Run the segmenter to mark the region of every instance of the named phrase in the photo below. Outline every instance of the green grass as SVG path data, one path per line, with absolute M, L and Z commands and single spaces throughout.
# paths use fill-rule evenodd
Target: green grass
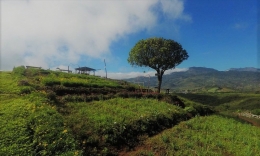
M 2 72 L 4 71 L 0 72 L 0 94 L 17 94 L 21 91 L 20 90 L 17 86 L 17 79 L 13 76 L 12 72 Z
M 260 115 L 260 109 L 255 109 L 251 112 L 256 115 Z
M 49 76 L 43 76 L 45 77 L 40 76 L 40 81 L 41 81 L 43 85 L 50 86 L 58 85 L 62 85 L 66 87 L 94 87 L 98 88 L 111 87 L 122 87 L 121 84 L 116 81 L 113 81 L 106 79 L 90 75 L 74 74 L 70 74 L 58 72 L 53 72 L 51 73 L 47 75 Z
M 188 121 L 183 122 L 176 126 L 171 129 L 165 131 L 159 135 L 153 137 L 146 140 L 143 146 L 136 151 L 131 153 L 133 155 L 181 155 L 179 156 L 188 155 L 199 155 L 203 156 L 214 155 L 224 155 L 247 156 L 254 156 L 260 154 L 260 140 L 258 139 L 260 136 L 260 129 L 252 126 L 248 124 L 244 124 L 236 120 L 230 118 L 226 118 L 221 116 L 213 115 L 214 116 L 201 117 L 197 117 L 192 119 Z
M 219 110 L 220 111 L 225 111 L 229 110 L 230 111 L 245 110 L 249 110 L 260 109 L 260 94 L 248 93 L 204 93 L 192 94 L 188 93 L 190 94 L 177 94 L 178 96 L 188 100 L 200 103 L 205 105 L 212 106 Z
M 163 129 L 171 127 L 175 124 L 182 120 L 184 120 L 186 116 L 186 112 L 182 109 L 176 106 L 167 103 L 152 99 L 139 99 L 129 98 L 125 99 L 121 98 L 110 99 L 112 100 L 101 101 L 97 101 L 86 104 L 87 103 L 70 103 L 65 106 L 72 112 L 67 116 L 68 125 L 77 136 L 78 139 L 81 140 L 83 149 L 88 153 L 98 154 L 92 149 L 103 147 L 99 145 L 104 145 L 103 150 L 112 146 L 133 146 L 137 144 L 140 137 L 144 136 L 148 136 L 157 133 Z M 92 147 L 91 150 L 87 147 Z
M 89 75 L 65 73 L 39 69 L 26 69 L 23 66 L 14 68 L 12 72 L 1 72 L 0 95 L 0 155 L 116 155 L 124 149 L 130 150 L 144 141 L 146 145 L 136 152 L 140 155 L 168 154 L 183 155 L 218 155 L 214 152 L 220 150 L 222 155 L 230 154 L 231 155 L 244 154 L 248 152 L 253 155 L 258 152 L 260 144 L 253 139 L 260 136 L 258 130 L 234 120 L 217 116 L 207 117 L 197 117 L 187 122 L 182 123 L 176 127 L 175 125 L 184 120 L 187 120 L 196 115 L 208 115 L 212 112 L 211 108 L 214 107 L 221 111 L 228 113 L 236 111 L 239 109 L 249 109 L 259 113 L 259 94 L 219 94 L 214 93 L 208 94 L 177 94 L 185 104 L 185 108 L 178 107 L 174 105 L 177 99 L 173 95 L 155 94 L 147 94 L 143 95 L 135 92 L 135 86 L 122 81 L 111 80 Z M 236 143 L 241 140 L 241 136 L 246 134 L 244 131 L 250 131 L 248 137 L 244 137 L 243 144 Z M 241 128 L 243 133 L 237 132 L 235 128 Z M 238 136 L 238 141 L 234 137 L 234 131 Z M 231 144 L 238 144 L 232 148 Z M 218 129 L 222 126 L 225 129 Z M 243 145 L 247 148 L 242 149 Z M 147 147 L 156 147 L 151 149 Z
M 54 108 L 47 104 L 45 99 L 38 93 L 27 95 L 24 96 L 0 94 L 1 99 L 0 108 L 0 155 L 58 155 L 67 154 L 80 153 L 77 149 L 76 151 L 77 146 L 76 142 L 65 125 L 63 118 Z

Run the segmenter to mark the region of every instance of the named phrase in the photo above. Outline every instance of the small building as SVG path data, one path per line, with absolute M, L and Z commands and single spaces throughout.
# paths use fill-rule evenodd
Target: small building
M 80 68 L 75 68 L 76 72 L 76 73 L 81 74 L 90 74 L 90 73 L 92 70 L 95 76 L 95 71 L 97 71 L 97 69 L 95 69 L 87 67 L 78 67 Z
M 33 69 L 31 68 L 36 69 L 41 69 L 43 67 L 30 66 L 26 66 L 27 69 Z

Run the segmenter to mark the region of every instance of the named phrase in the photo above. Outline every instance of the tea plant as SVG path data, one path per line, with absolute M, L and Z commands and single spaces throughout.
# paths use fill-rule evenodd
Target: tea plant
M 20 91 L 19 87 L 17 86 L 18 84 L 17 78 L 11 73 L 13 72 L 0 72 L 0 94 L 18 94 Z
M 71 153 L 71 155 L 76 153 L 80 154 L 81 152 L 77 150 L 77 146 L 76 142 L 71 134 L 69 129 L 64 123 L 63 118 L 55 109 L 55 107 L 52 107 L 45 102 L 47 102 L 42 93 L 34 93 L 22 96 L 16 95 L 12 95 L 0 94 L 1 101 L 0 106 L 0 155 L 58 155 L 67 154 Z
M 67 109 L 71 112 L 67 117 L 68 125 L 82 142 L 83 148 L 94 146 L 92 149 L 96 148 L 101 147 L 102 144 L 106 144 L 114 146 L 120 146 L 124 145 L 131 146 L 135 145 L 138 141 L 138 137 L 142 135 L 148 135 L 155 134 L 167 127 L 171 127 L 180 121 L 186 119 L 186 112 L 182 109 L 176 106 L 163 102 L 159 102 L 158 100 L 148 99 L 141 99 L 129 98 L 125 99 L 121 98 L 112 99 L 103 101 L 97 101 L 86 104 L 87 103 L 69 103 L 66 105 Z M 87 152 L 91 152 L 89 148 Z
M 178 125 L 170 129 L 165 131 L 159 135 L 147 140 L 142 148 L 144 148 L 132 153 L 134 155 L 141 155 L 141 153 L 153 153 L 156 155 L 222 155 L 235 155 L 239 156 L 258 155 L 260 152 L 260 140 L 258 139 L 260 136 L 260 129 L 252 126 L 248 124 L 245 124 L 231 118 L 226 118 L 221 116 L 213 115 L 214 116 L 198 117 L 194 118 L 188 121 L 182 122 Z

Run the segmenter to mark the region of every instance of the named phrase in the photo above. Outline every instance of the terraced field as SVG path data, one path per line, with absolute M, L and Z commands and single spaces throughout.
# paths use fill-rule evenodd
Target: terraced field
M 0 155 L 143 155 L 243 155 L 256 155 L 260 153 L 259 130 L 259 121 L 258 117 L 260 108 L 259 104 L 260 98 L 259 94 L 247 93 L 236 93 L 178 94 L 158 94 L 144 88 L 140 88 L 124 81 L 111 80 L 93 76 L 58 72 L 47 70 L 26 69 L 22 66 L 16 68 L 11 72 L 1 72 L 0 95 Z
M 211 108 L 198 103 L 185 100 L 180 100 L 177 96 L 153 93 L 149 90 L 145 92 L 141 89 L 129 83 L 122 81 L 111 80 L 93 76 L 58 72 L 48 70 L 26 69 L 22 66 L 14 68 L 12 72 L 1 72 L 0 99 L 0 131 L 2 135 L 0 137 L 0 155 L 106 155 L 119 155 L 120 152 L 132 150 L 146 139 L 160 133 L 164 130 L 172 127 L 182 121 L 188 120 L 197 115 L 208 115 L 214 112 Z

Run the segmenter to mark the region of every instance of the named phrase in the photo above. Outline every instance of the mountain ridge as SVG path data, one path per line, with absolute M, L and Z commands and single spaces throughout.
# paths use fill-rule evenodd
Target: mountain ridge
M 190 67 L 187 71 L 175 72 L 163 76 L 162 89 L 170 89 L 173 91 L 181 91 L 185 90 L 196 91 L 205 91 L 212 90 L 212 88 L 216 88 L 218 90 L 233 91 L 237 92 L 246 91 L 260 91 L 260 69 L 255 68 L 251 67 L 239 68 L 231 68 L 225 71 L 219 71 L 215 69 L 211 68 L 201 67 Z M 157 86 L 157 77 L 154 76 L 149 78 L 145 77 L 140 78 L 139 76 L 138 78 L 139 83 L 141 81 L 145 87 L 153 88 Z M 126 80 L 133 83 L 137 83 L 137 78 L 126 79 Z

